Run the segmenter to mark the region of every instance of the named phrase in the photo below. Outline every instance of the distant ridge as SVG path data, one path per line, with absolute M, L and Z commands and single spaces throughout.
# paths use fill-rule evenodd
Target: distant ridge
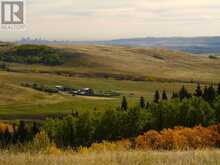
M 26 44 L 62 44 L 60 45 L 69 44 L 94 44 L 113 45 L 134 46 L 136 46 L 148 48 L 167 48 L 167 49 L 183 51 L 198 54 L 208 54 L 206 53 L 220 54 L 220 37 L 163 37 L 157 38 L 151 37 L 147 37 L 145 38 L 139 38 L 123 39 L 119 39 L 103 41 L 52 41 L 40 39 L 36 39 L 24 38 L 17 42 L 19 43 Z

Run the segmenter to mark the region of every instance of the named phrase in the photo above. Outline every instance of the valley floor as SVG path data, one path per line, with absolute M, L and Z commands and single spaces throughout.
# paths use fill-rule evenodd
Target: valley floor
M 72 154 L 44 155 L 38 154 L 34 155 L 21 153 L 19 154 L 0 153 L 0 165 L 40 165 L 38 164 L 45 165 L 56 165 L 54 164 L 61 165 L 220 165 L 220 150 L 199 150 L 197 151 L 184 151 L 182 152 L 178 151 L 174 152 L 174 151 L 170 152 L 164 151 L 165 152 L 150 151 L 146 152 L 142 151 L 134 151 L 112 152 L 97 153 L 79 154 Z

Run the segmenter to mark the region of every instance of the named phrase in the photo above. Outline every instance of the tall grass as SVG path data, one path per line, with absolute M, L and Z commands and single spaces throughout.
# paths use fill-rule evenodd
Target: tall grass
M 146 152 L 142 151 L 126 151 L 120 152 L 112 151 L 101 153 L 73 154 L 67 153 L 59 155 L 49 155 L 39 154 L 31 155 L 30 153 L 26 153 L 12 154 L 5 152 L 0 153 L 0 164 L 3 165 L 220 165 L 220 150 L 200 150 L 201 151 L 167 152 L 162 152 L 150 151 Z

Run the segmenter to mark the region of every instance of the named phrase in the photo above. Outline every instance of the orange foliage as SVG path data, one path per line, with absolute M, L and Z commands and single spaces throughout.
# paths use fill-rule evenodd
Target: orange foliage
M 142 135 L 136 138 L 135 142 L 135 146 L 140 149 L 149 149 L 156 150 L 154 149 L 169 150 L 180 150 L 193 149 L 197 149 L 215 147 L 219 147 L 220 145 L 220 123 L 219 125 L 211 126 L 207 128 L 200 126 L 199 126 L 192 128 L 177 127 L 173 129 L 165 129 L 160 132 L 154 131 L 149 131 Z
M 4 133 L 8 128 L 9 132 L 13 132 L 13 127 L 11 125 L 3 123 L 0 122 L 0 133 Z
M 145 133 L 145 134 L 136 138 L 135 143 L 136 143 L 135 147 L 143 149 L 157 149 L 159 147 L 159 143 L 161 138 L 160 132 L 159 134 L 157 131 L 152 130 Z

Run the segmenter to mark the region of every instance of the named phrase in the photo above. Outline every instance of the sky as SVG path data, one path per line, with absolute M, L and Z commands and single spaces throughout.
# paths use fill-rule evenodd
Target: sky
M 193 36 L 220 36 L 220 0 L 26 0 L 26 29 L 23 31 L 0 31 L 0 40 L 17 40 L 23 37 L 42 38 L 52 40 L 105 40 L 121 38 L 148 37 L 163 37 L 182 36 L 186 37 Z

